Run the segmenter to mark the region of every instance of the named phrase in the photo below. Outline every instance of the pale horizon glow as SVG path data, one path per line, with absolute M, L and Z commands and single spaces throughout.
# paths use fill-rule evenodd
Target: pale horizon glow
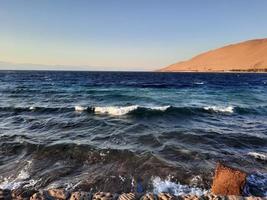
M 92 0 L 88 1 L 82 0 L 61 0 L 55 1 L 51 0 L 43 1 L 28 0 L 28 1 L 11 0 L 1 2 L 0 11 L 1 28 L 0 35 L 0 69 L 21 69 L 90 70 L 101 70 L 146 71 L 155 70 L 179 61 L 185 60 L 202 52 L 229 44 L 247 40 L 267 37 L 267 14 L 265 10 L 267 6 L 267 1 L 263 0 L 252 1 L 248 0 L 224 1 L 205 0 L 201 1 L 187 0 L 171 0 L 163 1 L 157 0 L 115 1 Z

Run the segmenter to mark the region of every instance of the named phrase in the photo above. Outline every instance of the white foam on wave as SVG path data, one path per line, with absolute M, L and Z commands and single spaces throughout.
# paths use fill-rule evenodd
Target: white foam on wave
M 108 114 L 117 116 L 124 115 L 139 108 L 143 108 L 153 110 L 165 111 L 166 110 L 171 106 L 167 105 L 169 106 L 146 106 L 132 105 L 130 106 L 112 106 L 100 107 L 96 107 L 94 108 L 94 112 L 98 114 Z
M 75 111 L 80 112 L 87 110 L 87 107 L 79 106 L 80 105 L 76 106 L 75 107 Z
M 6 189 L 13 190 L 18 188 L 22 185 L 27 186 L 34 186 L 37 182 L 36 180 L 30 179 L 30 176 L 29 171 L 31 167 L 32 163 L 32 161 L 27 161 L 27 163 L 24 168 L 22 168 L 19 172 L 16 177 L 13 176 L 4 178 L 2 182 L 0 184 L 0 188 L 2 189 Z
M 253 157 L 257 159 L 266 161 L 267 159 L 267 154 L 255 152 L 249 152 L 248 155 Z
M 194 82 L 194 84 L 199 85 L 203 85 L 205 83 L 203 82 Z
M 33 106 L 32 106 L 28 108 L 30 109 L 28 110 L 33 110 L 37 109 Z
M 159 177 L 155 177 L 153 178 L 152 179 L 153 189 L 153 193 L 157 194 L 163 192 L 171 193 L 172 194 L 176 196 L 189 194 L 191 195 L 195 195 L 200 196 L 208 193 L 208 190 L 203 190 L 199 188 L 195 187 L 191 187 L 187 185 L 183 185 L 179 183 L 171 182 L 169 178 L 165 180 L 163 180 Z
M 224 106 L 207 106 L 203 108 L 205 109 L 205 110 L 217 112 L 229 113 L 233 113 L 234 111 L 234 107 L 232 106 L 222 107 Z
M 137 109 L 138 107 L 138 105 L 133 105 L 131 106 L 115 106 L 99 107 L 95 107 L 94 109 L 95 113 L 102 114 L 106 114 L 115 115 L 117 116 L 124 115 L 132 111 Z
M 168 105 L 166 106 L 154 106 L 148 107 L 149 109 L 154 110 L 165 111 L 169 108 L 171 107 Z

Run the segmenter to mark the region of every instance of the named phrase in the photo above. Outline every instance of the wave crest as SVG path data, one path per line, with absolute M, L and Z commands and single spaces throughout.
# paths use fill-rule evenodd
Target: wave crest
M 234 111 L 234 107 L 232 106 L 222 107 L 224 106 L 207 106 L 203 108 L 206 109 L 204 110 L 218 112 L 229 113 L 233 113 Z
M 134 105 L 130 106 L 114 106 L 100 107 L 96 107 L 94 108 L 94 112 L 100 114 L 107 114 L 120 116 L 118 115 L 124 115 L 132 111 L 137 109 L 138 107 L 137 105 Z
M 253 152 L 249 152 L 248 155 L 255 158 L 256 159 L 260 160 L 267 161 L 267 155 L 263 153 Z

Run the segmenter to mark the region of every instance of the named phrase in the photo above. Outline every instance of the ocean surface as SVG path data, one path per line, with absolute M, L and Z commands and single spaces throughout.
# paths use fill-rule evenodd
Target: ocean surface
M 177 195 L 185 193 L 200 194 L 209 191 L 215 166 L 218 161 L 237 167 L 249 173 L 248 183 L 244 192 L 248 194 L 267 196 L 267 74 L 238 73 L 161 73 L 123 72 L 63 72 L 41 71 L 0 71 L 0 188 L 40 188 L 63 187 L 69 189 L 98 190 L 115 192 L 136 190 L 157 192 L 166 191 Z

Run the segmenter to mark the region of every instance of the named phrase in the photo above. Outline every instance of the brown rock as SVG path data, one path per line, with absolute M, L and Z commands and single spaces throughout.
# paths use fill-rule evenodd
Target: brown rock
M 118 198 L 118 200 L 136 200 L 137 199 L 135 194 L 133 193 L 125 193 L 121 194 Z
M 12 199 L 17 200 L 29 200 L 32 195 L 37 192 L 37 191 L 29 189 L 25 189 L 19 188 L 20 189 L 16 189 L 12 191 Z
M 11 191 L 7 189 L 0 189 L 0 199 L 3 200 L 10 200 L 11 198 Z
M 215 174 L 214 178 L 213 179 L 212 189 L 211 189 L 213 194 L 218 195 L 235 195 L 240 196 L 242 195 L 242 191 L 246 180 L 246 173 L 243 172 L 237 169 L 234 169 L 226 166 L 220 163 L 218 163 L 216 167 Z
M 246 197 L 243 199 L 248 200 L 267 200 L 267 197 L 262 197 L 264 198 L 251 196 L 250 197 Z
M 45 196 L 45 194 L 41 192 L 38 192 L 34 194 L 30 197 L 30 200 L 47 200 L 50 198 L 48 198 L 46 194 Z
M 241 196 L 229 195 L 228 197 L 227 195 L 227 200 L 241 200 L 245 199 Z
M 49 189 L 47 192 L 48 195 L 56 199 L 65 200 L 69 198 L 70 194 L 69 192 L 63 189 Z
M 143 195 L 140 200 L 157 200 L 157 196 L 156 196 L 152 193 L 148 193 L 144 195 Z
M 173 200 L 176 198 L 170 194 L 166 193 L 160 193 L 157 195 L 158 199 L 159 200 Z
M 186 200 L 199 200 L 200 198 L 198 196 L 194 195 L 187 195 L 183 196 L 183 199 Z
M 219 196 L 211 194 L 206 194 L 208 195 L 202 196 L 203 199 L 208 200 L 226 200 L 226 198 L 222 196 Z
M 70 200 L 91 200 L 92 196 L 93 195 L 89 192 L 85 192 L 79 191 L 81 192 L 73 192 L 71 195 Z
M 112 194 L 108 192 L 109 193 L 103 192 L 98 192 L 93 195 L 93 200 L 113 200 L 117 199 L 117 195 L 116 194 Z

